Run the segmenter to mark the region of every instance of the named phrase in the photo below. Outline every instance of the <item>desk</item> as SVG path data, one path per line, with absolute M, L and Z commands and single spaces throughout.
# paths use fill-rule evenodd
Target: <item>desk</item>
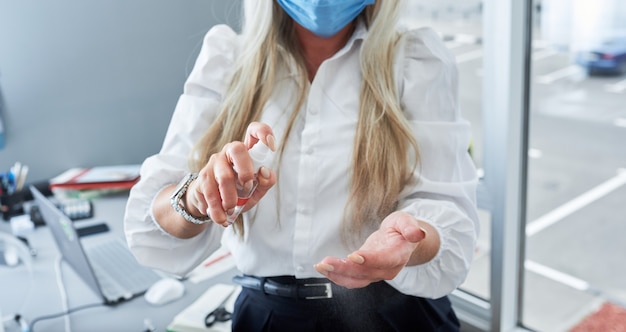
M 10 314 L 19 313 L 30 322 L 35 318 L 61 312 L 63 307 L 63 299 L 57 285 L 56 266 L 60 255 L 48 227 L 37 227 L 35 231 L 28 235 L 29 242 L 38 252 L 32 263 L 32 275 L 23 263 L 13 268 L 0 265 L 0 310 L 5 317 Z M 189 281 L 184 281 L 186 288 L 183 298 L 162 306 L 154 306 L 147 303 L 142 296 L 114 306 L 101 306 L 82 310 L 69 315 L 72 331 L 123 331 L 138 332 L 145 331 L 144 320 L 149 318 L 156 331 L 164 331 L 175 315 L 189 305 L 212 285 L 219 282 L 230 283 L 235 270 L 196 284 Z M 118 195 L 94 200 L 94 218 L 75 222 L 79 227 L 104 220 L 111 227 L 111 232 L 84 237 L 82 241 L 97 241 L 98 237 L 113 236 L 123 237 L 123 216 L 127 195 Z M 61 265 L 62 278 L 67 294 L 69 308 L 100 302 L 101 298 L 91 291 L 64 261 Z M 34 331 L 65 331 L 65 319 L 61 317 L 37 322 Z M 5 323 L 5 332 L 19 331 L 18 325 L 12 323 Z M 9 223 L 2 221 L 0 225 L 0 232 L 10 233 Z

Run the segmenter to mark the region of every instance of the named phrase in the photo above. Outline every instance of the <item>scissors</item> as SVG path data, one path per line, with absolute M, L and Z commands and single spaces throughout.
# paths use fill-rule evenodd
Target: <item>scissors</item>
M 216 309 L 211 312 L 209 312 L 205 318 L 205 326 L 210 327 L 217 322 L 225 322 L 230 320 L 233 314 L 225 309 L 225 305 L 228 301 L 237 288 L 235 287 L 228 295 L 225 299 Z

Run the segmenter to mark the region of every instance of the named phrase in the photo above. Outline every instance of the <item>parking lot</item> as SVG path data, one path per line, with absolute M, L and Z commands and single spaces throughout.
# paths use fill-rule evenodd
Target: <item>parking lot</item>
M 626 244 L 620 237 L 626 233 L 626 105 L 626 75 L 588 76 L 585 70 L 574 63 L 572 54 L 541 39 L 540 29 L 533 37 L 531 80 L 531 113 L 527 209 L 526 250 L 523 321 L 529 327 L 542 331 L 566 331 L 606 301 L 626 307 L 626 262 L 624 256 Z M 430 6 L 426 1 L 414 1 L 410 13 L 412 25 L 430 25 L 443 36 L 449 49 L 456 55 L 460 74 L 460 97 L 464 115 L 473 123 L 476 165 L 480 167 L 482 155 L 482 45 L 480 1 L 457 1 L 458 8 L 446 1 Z M 482 232 L 475 262 L 470 276 L 462 288 L 480 297 L 489 298 L 489 265 L 490 239 L 488 211 L 482 211 Z

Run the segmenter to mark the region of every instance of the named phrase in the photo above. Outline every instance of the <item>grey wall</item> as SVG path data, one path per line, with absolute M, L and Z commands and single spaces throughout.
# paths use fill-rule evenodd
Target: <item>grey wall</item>
M 230 0 L 67 0 L 47 1 L 25 0 L 0 0 L 0 115 L 4 121 L 6 145 L 0 152 L 0 171 L 6 171 L 16 160 L 30 166 L 29 182 L 50 178 L 69 168 L 142 162 L 149 155 L 158 152 L 174 107 L 185 80 L 194 63 L 203 36 L 213 24 L 225 23 L 238 27 L 240 1 Z

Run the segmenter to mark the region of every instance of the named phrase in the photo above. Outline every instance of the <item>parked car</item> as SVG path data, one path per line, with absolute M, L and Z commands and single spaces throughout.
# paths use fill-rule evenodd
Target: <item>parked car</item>
M 576 54 L 576 62 L 584 68 L 590 75 L 597 74 L 626 74 L 626 37 L 622 38 L 617 38 L 585 51 L 581 51 Z

